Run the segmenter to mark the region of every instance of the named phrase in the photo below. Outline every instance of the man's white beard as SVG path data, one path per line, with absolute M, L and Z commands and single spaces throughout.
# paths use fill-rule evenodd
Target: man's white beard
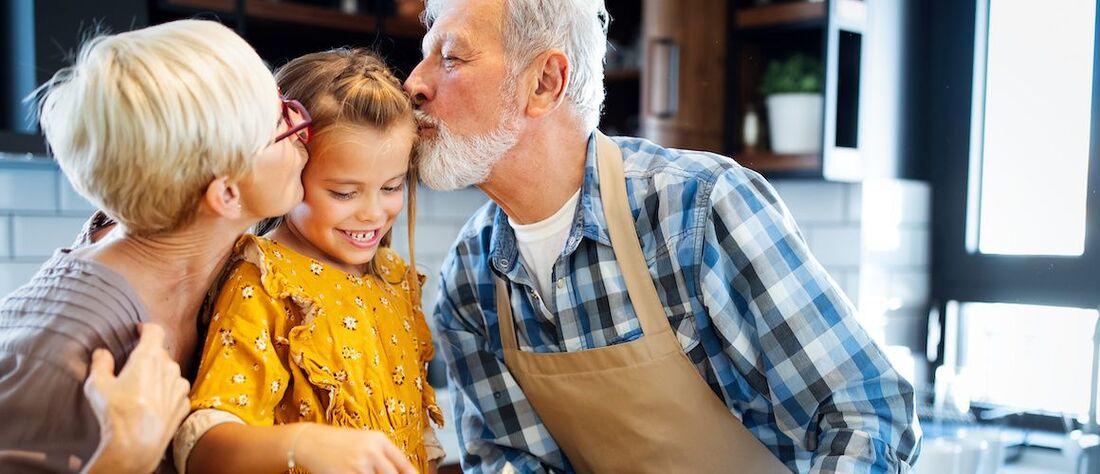
M 440 121 L 417 110 L 417 117 L 421 122 L 430 124 L 435 127 L 436 136 L 429 139 L 423 139 L 419 146 L 419 175 L 424 184 L 435 190 L 450 191 L 485 182 L 495 164 L 518 143 L 519 127 L 517 114 L 506 112 L 500 127 L 482 135 L 465 137 L 455 135 Z

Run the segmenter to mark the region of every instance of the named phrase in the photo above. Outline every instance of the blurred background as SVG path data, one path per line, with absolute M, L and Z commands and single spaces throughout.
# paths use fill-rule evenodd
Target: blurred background
M 918 411 L 927 438 L 917 473 L 1100 472 L 1096 451 L 1098 308 L 1100 301 L 1100 181 L 1095 0 L 606 0 L 612 20 L 605 78 L 607 97 L 601 129 L 610 135 L 638 135 L 667 146 L 719 152 L 766 176 L 789 207 L 812 250 L 859 310 L 861 322 L 918 389 Z M 415 0 L 3 0 L 0 19 L 0 295 L 26 282 L 54 249 L 69 244 L 92 208 L 71 188 L 50 158 L 22 99 L 67 62 L 82 40 L 97 31 L 117 32 L 176 19 L 195 17 L 219 20 L 240 32 L 274 68 L 299 54 L 345 45 L 373 47 L 404 77 L 420 59 L 422 1 Z M 476 188 L 452 193 L 421 192 L 416 259 L 429 278 L 424 307 L 432 307 L 440 262 L 466 218 L 487 199 Z M 446 386 L 442 367 L 435 364 L 431 383 Z M 454 433 L 445 433 L 452 462 L 457 462 Z

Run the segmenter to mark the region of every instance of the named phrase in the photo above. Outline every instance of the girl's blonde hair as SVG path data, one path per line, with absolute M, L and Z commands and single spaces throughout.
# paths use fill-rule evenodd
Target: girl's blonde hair
M 40 122 L 53 156 L 77 191 L 136 235 L 152 235 L 177 230 L 193 219 L 202 195 L 215 177 L 241 178 L 250 172 L 251 159 L 270 142 L 279 123 L 281 110 L 273 75 L 255 51 L 233 31 L 213 21 L 181 20 L 123 33 L 97 37 L 84 44 L 73 66 L 63 69 L 37 90 Z
M 335 126 L 367 126 L 384 132 L 404 128 L 416 138 L 416 123 L 411 101 L 400 82 L 381 58 L 369 50 L 360 48 L 339 48 L 310 54 L 293 59 L 275 72 L 276 81 L 285 96 L 300 101 L 310 113 L 315 135 L 322 135 Z M 415 143 L 406 180 L 409 260 L 409 269 L 415 269 L 413 246 L 418 162 Z M 281 217 L 260 222 L 255 231 L 261 235 L 273 229 L 281 223 Z M 381 247 L 391 247 L 392 229 L 381 238 Z M 367 272 L 378 275 L 378 267 L 373 260 L 367 264 Z

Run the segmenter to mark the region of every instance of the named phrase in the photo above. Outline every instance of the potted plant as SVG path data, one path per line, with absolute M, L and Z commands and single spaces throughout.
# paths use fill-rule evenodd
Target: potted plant
M 765 98 L 768 116 L 772 152 L 787 154 L 820 152 L 823 140 L 822 131 L 823 112 L 822 79 L 822 68 L 819 60 L 804 54 L 794 54 L 784 59 L 770 61 L 762 78 L 760 91 Z

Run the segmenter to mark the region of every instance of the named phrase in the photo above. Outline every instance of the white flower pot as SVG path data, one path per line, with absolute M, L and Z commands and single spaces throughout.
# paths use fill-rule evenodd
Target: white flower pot
M 766 100 L 771 148 L 774 153 L 782 154 L 821 153 L 823 138 L 822 134 L 823 124 L 823 96 L 817 93 L 784 93 L 767 96 Z

